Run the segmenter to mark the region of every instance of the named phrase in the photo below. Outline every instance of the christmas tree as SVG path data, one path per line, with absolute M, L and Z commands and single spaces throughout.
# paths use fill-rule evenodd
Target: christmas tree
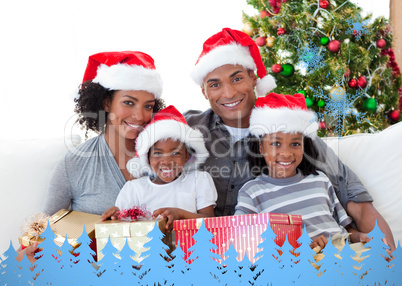
M 362 8 L 349 1 L 339 0 L 248 0 L 248 4 L 260 11 L 259 15 L 244 15 L 244 26 L 243 31 L 252 37 L 260 48 L 260 52 L 268 72 L 276 78 L 277 88 L 273 92 L 288 94 L 301 93 L 305 95 L 308 108 L 315 111 L 319 122 L 319 136 L 341 136 L 356 133 L 379 131 L 400 120 L 399 99 L 399 89 L 401 85 L 401 75 L 392 48 L 393 37 L 389 23 L 383 16 L 373 20 L 371 15 L 362 16 Z

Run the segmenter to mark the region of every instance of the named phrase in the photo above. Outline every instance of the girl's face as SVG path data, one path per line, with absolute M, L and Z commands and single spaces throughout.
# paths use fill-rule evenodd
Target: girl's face
M 302 162 L 304 149 L 303 142 L 303 136 L 300 132 L 295 134 L 278 132 L 276 133 L 268 134 L 263 137 L 262 142 L 260 140 L 260 153 L 264 156 L 269 172 L 269 176 L 273 178 L 286 178 L 294 176 L 297 172 L 296 169 L 301 162 Z
M 109 113 L 106 125 L 106 132 L 109 136 L 113 134 L 123 137 L 125 139 L 136 139 L 139 133 L 143 128 L 151 119 L 153 112 L 153 108 L 155 104 L 155 99 L 153 94 L 145 91 L 132 91 L 118 90 L 113 95 L 111 100 L 105 100 L 104 105 L 105 111 Z
M 149 162 L 152 170 L 157 176 L 153 182 L 157 184 L 164 184 L 169 183 L 175 180 L 179 175 L 183 169 L 185 164 L 189 157 L 189 153 L 187 152 L 186 147 L 181 141 L 175 141 L 170 138 L 166 139 L 168 140 L 158 141 L 150 148 L 149 153 Z

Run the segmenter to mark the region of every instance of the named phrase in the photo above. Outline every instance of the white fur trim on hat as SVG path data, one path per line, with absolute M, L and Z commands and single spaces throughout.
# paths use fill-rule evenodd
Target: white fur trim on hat
M 194 129 L 183 123 L 175 120 L 166 120 L 161 120 L 147 126 L 139 135 L 136 141 L 136 145 L 137 157 L 130 160 L 127 164 L 127 169 L 133 176 L 137 178 L 145 174 L 151 175 L 154 174 L 149 164 L 148 155 L 149 150 L 157 141 L 170 138 L 174 140 L 178 140 L 185 144 L 187 148 L 192 148 L 195 152 L 188 160 L 185 165 L 183 170 L 194 170 L 208 158 L 209 154 L 206 148 L 202 133 L 198 130 Z
M 299 132 L 306 136 L 315 137 L 318 129 L 318 125 L 315 113 L 305 110 L 300 109 L 278 108 L 259 107 L 254 109 L 250 117 L 250 134 L 259 137 L 269 134 L 278 132 L 289 133 L 295 133 Z
M 228 64 L 236 65 L 240 65 L 246 68 L 254 71 L 256 69 L 256 65 L 253 59 L 250 54 L 248 47 L 245 47 L 235 43 L 234 44 L 226 45 L 219 46 L 212 50 L 207 54 L 203 55 L 193 69 L 191 76 L 198 85 L 202 85 L 204 79 L 206 75 L 221 66 Z
M 97 75 L 92 81 L 99 84 L 106 88 L 116 90 L 142 90 L 154 94 L 155 98 L 160 99 L 162 92 L 162 81 L 158 72 L 153 69 L 148 69 L 141 66 L 122 64 L 111 65 L 110 67 L 101 63 L 97 70 Z
M 262 97 L 272 90 L 277 87 L 274 77 L 273 77 L 270 75 L 266 75 L 265 77 L 257 79 L 256 89 L 256 93 L 257 97 Z

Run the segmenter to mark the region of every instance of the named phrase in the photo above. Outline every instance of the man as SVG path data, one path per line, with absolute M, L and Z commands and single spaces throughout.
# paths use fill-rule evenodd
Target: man
M 201 86 L 201 91 L 210 104 L 211 108 L 202 113 L 198 111 L 188 111 L 185 115 L 189 125 L 197 128 L 203 133 L 210 156 L 204 166 L 204 170 L 210 173 L 214 180 L 218 193 L 218 198 L 214 213 L 218 216 L 234 214 L 239 189 L 248 181 L 254 179 L 248 166 L 247 155 L 249 118 L 255 102 L 254 87 L 258 96 L 263 96 L 276 86 L 274 79 L 268 75 L 262 61 L 258 48 L 252 39 L 246 33 L 226 28 L 212 36 L 204 43 L 203 50 L 196 64 L 192 74 L 193 79 Z M 377 219 L 380 228 L 385 235 L 391 250 L 395 249 L 392 233 L 388 225 L 372 204 L 372 199 L 355 174 L 341 162 L 331 149 L 318 137 L 314 142 L 319 152 L 317 167 L 325 173 L 330 179 L 342 204 L 354 221 L 359 231 L 363 233 L 369 233 L 373 228 Z M 254 73 L 255 69 L 259 78 Z

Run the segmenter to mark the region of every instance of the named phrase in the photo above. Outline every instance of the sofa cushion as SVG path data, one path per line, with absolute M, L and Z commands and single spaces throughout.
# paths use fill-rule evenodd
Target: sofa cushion
M 61 138 L 45 139 L 17 140 L 7 139 L 0 139 L 0 160 L 1 188 L 0 211 L 2 216 L 0 243 L 0 253 L 3 253 L 8 247 L 11 239 L 15 248 L 19 247 L 18 242 L 18 238 L 21 234 L 21 227 L 27 217 L 41 211 L 43 206 L 49 180 L 55 166 L 69 148 L 78 144 L 81 140 L 79 136 L 74 136 L 70 139 Z
M 381 132 L 373 134 L 359 134 L 347 136 L 340 138 L 325 138 L 324 140 L 335 152 L 343 162 L 356 173 L 373 198 L 374 200 L 373 204 L 389 224 L 395 239 L 402 242 L 402 186 L 401 182 L 402 174 L 402 122 L 387 128 Z

